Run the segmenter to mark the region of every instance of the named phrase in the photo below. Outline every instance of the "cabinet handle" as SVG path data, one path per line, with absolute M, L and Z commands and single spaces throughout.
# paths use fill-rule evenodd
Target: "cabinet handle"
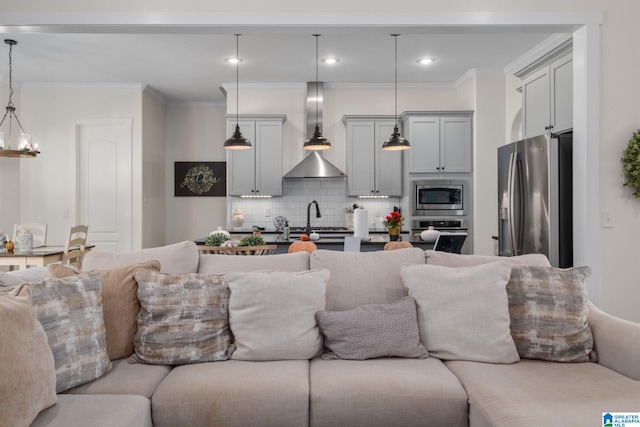
M 437 170 L 440 170 L 442 168 L 438 167 L 437 166 Z
M 444 171 L 445 169 L 445 167 L 441 167 L 441 170 Z

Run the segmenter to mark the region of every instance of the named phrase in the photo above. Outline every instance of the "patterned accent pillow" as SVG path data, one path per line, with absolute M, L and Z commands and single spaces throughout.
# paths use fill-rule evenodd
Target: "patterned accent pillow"
M 322 353 L 323 349 L 322 339 L 315 318 L 315 312 L 325 309 L 325 291 L 330 274 L 328 270 L 312 270 L 297 273 L 278 271 L 262 271 L 245 273 L 231 272 L 226 275 L 231 293 L 229 304 L 230 310 L 230 325 L 234 335 L 237 348 L 231 358 L 238 360 L 301 360 L 314 358 Z
M 31 292 L 28 285 L 19 285 L 15 290 L 0 289 L 0 383 L 0 423 L 4 426 L 13 426 L 30 425 L 39 412 L 55 404 L 57 400 L 55 389 L 56 379 L 53 355 L 49 347 L 46 334 L 41 325 L 32 315 Z
M 521 358 L 534 359 L 559 362 L 582 362 L 595 361 L 597 356 L 593 349 L 593 336 L 587 320 L 589 314 L 586 281 L 591 276 L 591 269 L 587 267 L 564 269 L 535 266 L 513 266 L 507 289 L 511 322 L 511 332 Z
M 95 270 L 94 272 L 101 274 L 102 288 L 102 298 L 106 336 L 107 351 L 111 360 L 127 357 L 134 353 L 133 343 L 137 327 L 137 317 L 140 310 L 140 305 L 137 295 L 138 286 L 133 276 L 134 272 L 139 269 L 146 269 L 160 272 L 160 263 L 154 260 L 139 264 L 113 268 L 109 270 Z M 49 269 L 51 276 L 58 278 L 69 277 L 81 273 L 74 268 L 66 265 L 50 264 Z
M 386 357 L 427 358 L 428 353 L 420 341 L 417 316 L 417 309 L 415 300 L 410 297 L 405 297 L 400 300 L 389 304 L 376 304 L 364 305 L 349 311 L 320 311 L 315 314 L 321 332 L 325 337 L 324 344 L 329 351 L 322 355 L 322 359 L 344 359 L 363 360 L 371 358 Z
M 106 349 L 106 340 L 101 293 L 101 279 L 99 274 L 83 274 L 63 279 L 49 278 L 37 283 L 31 283 L 33 312 L 42 325 L 47 335 L 49 344 L 54 356 L 57 377 L 56 390 L 59 393 L 76 386 L 95 380 L 108 372 L 112 368 Z
M 140 362 L 152 364 L 177 365 L 204 362 L 227 360 L 234 349 L 228 316 L 229 290 L 223 275 L 203 275 L 192 273 L 182 275 L 164 274 L 146 270 L 138 270 L 133 274 L 138 284 L 138 297 L 141 307 L 137 322 L 138 326 L 134 342 L 135 354 L 131 357 Z

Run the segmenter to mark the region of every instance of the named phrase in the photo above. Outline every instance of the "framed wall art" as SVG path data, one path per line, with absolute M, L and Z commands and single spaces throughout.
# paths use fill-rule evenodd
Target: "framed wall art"
M 174 162 L 175 191 L 174 195 L 177 197 L 191 196 L 214 197 L 222 197 L 226 196 L 226 162 Z

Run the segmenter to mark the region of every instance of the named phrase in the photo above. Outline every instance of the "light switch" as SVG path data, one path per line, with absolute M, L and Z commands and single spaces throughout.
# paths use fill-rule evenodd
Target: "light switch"
M 601 227 L 604 228 L 612 228 L 614 227 L 614 223 L 613 212 L 612 210 L 602 210 L 601 219 Z

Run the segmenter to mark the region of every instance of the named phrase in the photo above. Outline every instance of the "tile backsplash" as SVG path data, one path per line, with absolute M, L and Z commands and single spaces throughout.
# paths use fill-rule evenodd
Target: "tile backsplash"
M 241 210 L 245 217 L 242 229 L 249 229 L 253 226 L 265 227 L 268 231 L 274 229 L 273 219 L 279 216 L 284 216 L 292 227 L 306 226 L 307 206 L 313 199 L 319 203 L 322 218 L 315 218 L 315 206 L 311 206 L 311 226 L 347 227 L 346 212 L 347 208 L 356 204 L 369 210 L 370 230 L 383 229 L 382 218 L 392 211 L 394 206 L 400 206 L 400 198 L 366 199 L 346 196 L 346 189 L 347 181 L 343 178 L 324 178 L 322 179 L 293 179 L 283 180 L 283 196 L 278 197 L 259 199 L 232 197 L 228 197 L 228 230 L 234 230 L 231 221 L 232 212 L 237 208 Z

